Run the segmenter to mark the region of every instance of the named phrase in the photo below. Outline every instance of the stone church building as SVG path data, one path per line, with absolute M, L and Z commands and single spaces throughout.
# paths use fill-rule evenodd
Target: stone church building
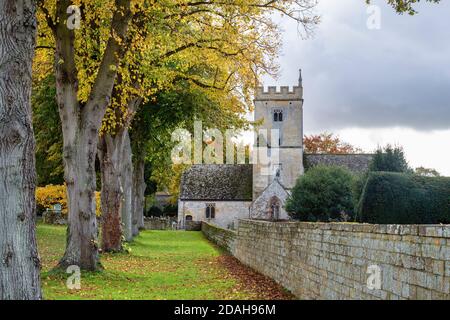
M 339 165 L 346 167 L 353 171 L 362 172 L 367 169 L 371 156 L 366 154 L 344 155 L 304 154 L 303 147 L 303 90 L 301 70 L 298 85 L 291 89 L 283 85 L 278 91 L 276 87 L 269 87 L 266 92 L 263 87 L 257 88 L 254 101 L 255 109 L 255 121 L 261 120 L 262 124 L 258 129 L 267 129 L 268 135 L 255 135 L 254 147 L 267 147 L 267 153 L 270 154 L 272 145 L 276 146 L 278 142 L 278 152 L 277 163 L 265 163 L 258 161 L 253 165 L 204 164 L 192 166 L 184 172 L 181 181 L 178 205 L 178 223 L 180 228 L 184 228 L 187 221 L 208 221 L 224 228 L 234 228 L 238 219 L 246 218 L 272 220 L 289 220 L 288 213 L 284 210 L 284 205 L 298 177 L 303 174 L 306 168 L 320 164 Z M 270 135 L 271 129 L 278 129 L 278 136 Z M 274 137 L 278 141 L 271 141 Z

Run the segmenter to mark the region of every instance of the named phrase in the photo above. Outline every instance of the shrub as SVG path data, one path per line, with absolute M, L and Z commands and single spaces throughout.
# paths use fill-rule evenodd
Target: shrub
M 353 178 L 349 170 L 342 167 L 330 166 L 317 166 L 308 170 L 304 175 L 299 177 L 290 197 L 287 199 L 286 208 L 292 218 L 305 221 L 319 221 L 342 220 L 343 216 L 353 217 L 353 207 L 352 188 Z
M 178 205 L 168 204 L 164 206 L 162 211 L 163 215 L 168 216 L 176 216 L 178 213 Z
M 36 204 L 41 212 L 47 209 L 52 209 L 54 204 L 61 204 L 63 214 L 67 214 L 67 206 L 66 187 L 63 185 L 48 185 L 44 187 L 36 187 Z
M 153 206 L 146 212 L 145 216 L 148 217 L 158 217 L 162 216 L 163 212 L 162 211 L 159 207 L 155 206 Z
M 46 209 L 52 209 L 55 204 L 61 204 L 62 210 L 62 215 L 67 215 L 67 204 L 66 185 L 48 185 L 44 187 L 40 187 L 36 188 L 36 203 L 38 210 L 43 211 Z M 100 192 L 95 192 L 96 204 L 96 215 L 99 216 L 101 215 L 101 209 Z
M 440 177 L 427 177 L 410 174 L 379 172 L 371 172 L 368 177 L 358 208 L 358 220 L 362 222 L 385 224 L 427 224 L 450 223 L 450 178 Z

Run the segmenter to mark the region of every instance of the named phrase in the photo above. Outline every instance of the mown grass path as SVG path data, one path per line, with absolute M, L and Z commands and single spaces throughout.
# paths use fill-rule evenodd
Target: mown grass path
M 81 290 L 70 290 L 65 286 L 68 275 L 51 271 L 64 252 L 65 238 L 65 227 L 37 225 L 38 243 L 42 265 L 42 280 L 45 299 L 235 299 L 288 299 L 292 297 L 271 280 L 256 273 L 241 264 L 235 259 L 224 253 L 207 241 L 200 232 L 167 231 L 145 231 L 129 245 L 130 253 L 110 254 L 102 254 L 101 259 L 104 270 L 100 272 L 82 272 Z

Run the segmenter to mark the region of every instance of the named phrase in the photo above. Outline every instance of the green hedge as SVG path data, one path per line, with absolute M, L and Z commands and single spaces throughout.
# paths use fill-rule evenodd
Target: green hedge
M 427 224 L 450 223 L 450 178 L 440 177 L 427 177 L 410 174 L 381 172 L 371 172 L 368 177 L 358 207 L 358 220 L 362 222 L 384 224 Z
M 354 218 L 354 206 L 352 194 L 352 187 L 353 177 L 350 171 L 344 167 L 319 165 L 310 169 L 303 175 L 299 177 L 286 203 L 285 209 L 293 219 L 304 221 L 337 221 Z

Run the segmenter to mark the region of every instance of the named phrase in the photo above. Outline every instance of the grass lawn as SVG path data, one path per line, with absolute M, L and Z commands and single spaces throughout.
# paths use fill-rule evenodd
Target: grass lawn
M 206 240 L 201 232 L 165 231 L 144 231 L 129 245 L 131 253 L 103 254 L 100 260 L 105 269 L 100 272 L 82 272 L 81 290 L 70 290 L 66 288 L 66 280 L 69 275 L 50 271 L 64 254 L 66 227 L 39 224 L 37 228 L 38 243 L 42 266 L 42 282 L 45 299 L 210 299 L 287 299 L 292 297 L 272 281 L 252 271 L 218 249 Z

